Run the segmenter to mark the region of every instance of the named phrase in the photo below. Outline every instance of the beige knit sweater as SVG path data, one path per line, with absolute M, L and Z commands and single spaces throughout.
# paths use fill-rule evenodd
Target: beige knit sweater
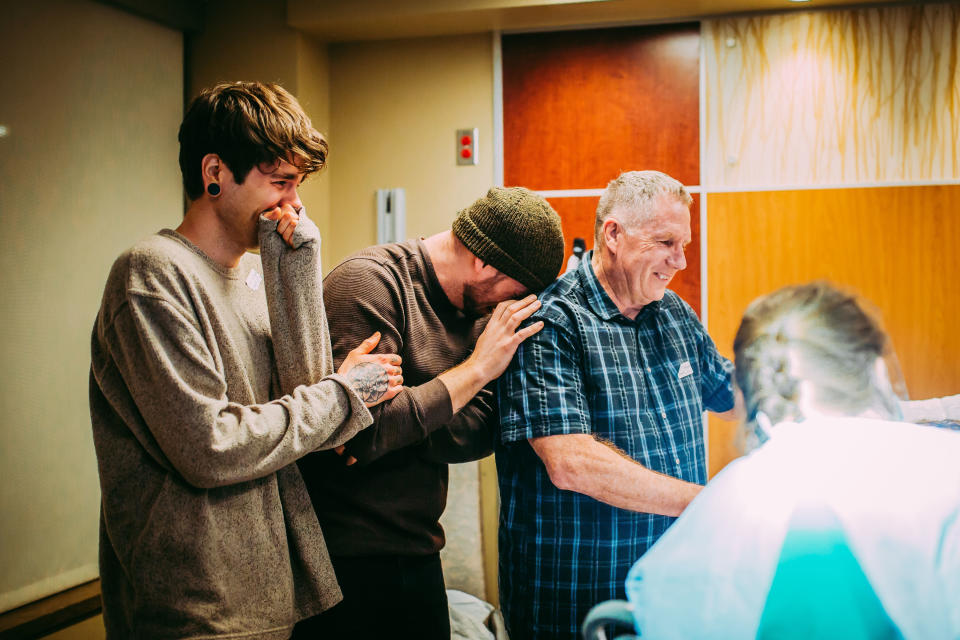
M 304 216 L 294 235 L 296 249 L 289 249 L 275 232 L 276 222 L 261 220 L 261 258 L 248 253 L 233 270 L 215 263 L 181 235 L 167 229 L 143 241 L 119 257 L 111 271 L 93 333 L 90 390 L 91 415 L 102 489 L 100 559 L 105 621 L 109 638 L 287 638 L 295 621 L 320 612 L 341 599 L 319 526 L 294 460 L 311 451 L 333 447 L 348 440 L 373 419 L 361 400 L 334 371 L 323 304 L 317 228 Z

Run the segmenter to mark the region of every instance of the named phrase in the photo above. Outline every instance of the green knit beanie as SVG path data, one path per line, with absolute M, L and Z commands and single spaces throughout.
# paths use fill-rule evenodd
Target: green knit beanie
M 452 226 L 453 233 L 472 253 L 488 264 L 518 281 L 532 291 L 538 292 L 554 281 L 561 267 L 564 253 L 564 243 L 559 215 L 544 198 L 523 187 L 493 187 L 487 194 L 459 213 Z

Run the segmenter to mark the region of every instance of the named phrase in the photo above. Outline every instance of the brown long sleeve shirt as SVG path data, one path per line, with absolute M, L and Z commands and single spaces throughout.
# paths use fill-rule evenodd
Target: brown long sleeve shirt
M 470 353 L 488 318 L 467 317 L 452 305 L 443 291 L 421 240 L 372 247 L 347 258 L 324 279 L 323 289 L 336 367 L 363 339 L 380 330 L 382 337 L 376 351 L 401 354 L 405 389 L 391 400 L 371 409 L 375 423 L 348 442 L 346 453 L 355 456 L 359 463 L 348 467 L 345 458 L 330 452 L 313 453 L 299 462 L 318 515 L 331 555 L 419 555 L 437 552 L 445 542 L 439 519 L 447 501 L 448 463 L 477 459 L 491 453 L 496 416 L 493 394 L 486 388 L 454 416 L 448 390 L 436 376 L 462 362 Z

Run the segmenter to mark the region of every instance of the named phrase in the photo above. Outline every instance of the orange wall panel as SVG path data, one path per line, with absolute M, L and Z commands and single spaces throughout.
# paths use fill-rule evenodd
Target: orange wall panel
M 574 197 L 548 198 L 547 200 L 560 216 L 565 246 L 564 265 L 572 253 L 573 239 L 579 237 L 584 238 L 587 252 L 594 247 L 594 231 L 595 215 L 599 197 L 593 197 Z
M 709 331 L 721 352 L 731 358 L 733 337 L 746 306 L 756 297 L 786 285 L 823 278 L 856 291 L 878 306 L 895 349 L 912 399 L 960 393 L 960 334 L 956 329 L 960 315 L 960 252 L 956 248 L 960 233 L 960 185 L 941 186 L 809 190 L 708 194 Z M 711 419 L 710 444 L 710 469 L 712 475 L 732 459 L 732 426 Z
M 623 171 L 631 169 L 659 169 L 689 185 L 699 184 L 699 25 L 684 24 L 510 35 L 503 37 L 504 167 L 506 184 L 522 185 L 535 190 L 601 188 Z

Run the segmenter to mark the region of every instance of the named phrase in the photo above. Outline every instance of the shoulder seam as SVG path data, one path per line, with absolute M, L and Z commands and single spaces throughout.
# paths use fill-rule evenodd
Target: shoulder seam
M 200 326 L 198 321 L 188 313 L 178 304 L 160 295 L 153 292 L 143 291 L 131 288 L 127 290 L 127 295 L 142 298 L 154 300 L 172 308 L 176 313 L 189 323 L 199 330 Z M 129 304 L 129 298 L 125 297 L 121 308 Z

